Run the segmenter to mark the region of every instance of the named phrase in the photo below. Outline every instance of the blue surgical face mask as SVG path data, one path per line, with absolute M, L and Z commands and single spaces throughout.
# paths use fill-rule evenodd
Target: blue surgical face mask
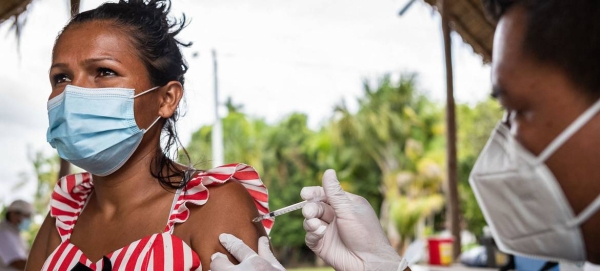
M 92 89 L 67 85 L 63 92 L 49 101 L 47 105 L 49 121 L 49 127 L 47 131 L 47 140 L 53 148 L 57 149 L 60 157 L 85 170 L 95 175 L 106 176 L 118 170 L 131 156 L 137 148 L 146 132 L 161 118 L 159 117 L 146 129 L 141 129 L 137 126 L 134 115 L 134 99 L 157 88 L 155 87 L 134 96 L 134 89 L 116 88 L 104 88 Z
M 24 218 L 19 224 L 19 230 L 21 231 L 25 231 L 29 230 L 29 229 L 31 225 L 31 219 L 27 218 Z

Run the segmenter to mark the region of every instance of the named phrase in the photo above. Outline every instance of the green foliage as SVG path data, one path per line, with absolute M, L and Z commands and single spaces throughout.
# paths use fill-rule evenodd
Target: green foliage
M 31 162 L 37 183 L 33 205 L 36 213 L 35 215 L 40 215 L 44 218 L 49 211 L 49 206 L 51 195 L 57 181 L 60 161 L 57 154 L 47 155 L 40 151 L 36 151 L 35 153 L 29 153 L 29 161 Z M 22 234 L 31 247 L 31 245 L 41 226 L 41 225 L 34 222 L 28 230 Z
M 418 92 L 414 86 L 415 77 L 411 75 L 404 75 L 398 80 L 392 80 L 391 75 L 385 75 L 375 85 L 368 81 L 363 82 L 365 96 L 360 98 L 358 112 L 352 114 L 343 104 L 336 109 L 339 119 L 332 126 L 344 148 L 352 148 L 357 157 L 362 157 L 361 162 L 371 160 L 377 167 L 370 170 L 379 173 L 377 181 L 370 185 L 378 187 L 383 199 L 381 211 L 382 223 L 386 227 L 390 218 L 394 228 L 400 235 L 400 240 L 395 240 L 401 250 L 404 246 L 406 241 L 415 236 L 417 224 L 441 209 L 444 202 L 441 192 L 441 185 L 444 178 L 442 167 L 444 161 L 442 112 L 440 108 Z
M 496 101 L 491 100 L 487 100 L 474 106 L 460 105 L 457 108 L 458 142 L 458 164 L 459 192 L 462 216 L 468 230 L 479 236 L 482 234 L 482 230 L 486 223 L 468 181 L 469 175 L 476 160 L 479 154 L 485 145 L 491 132 L 502 115 L 502 109 Z
M 365 96 L 359 99 L 359 111 L 353 115 L 343 104 L 336 108 L 336 112 L 340 116 L 339 121 L 333 124 L 338 131 L 338 139 L 347 145 L 356 144 L 360 152 L 366 154 L 377 163 L 382 172 L 392 172 L 400 168 L 415 167 L 411 160 L 406 157 L 404 153 L 406 145 L 408 139 L 412 139 L 422 145 L 422 152 L 426 153 L 439 146 L 441 131 L 441 110 L 414 89 L 414 76 L 406 75 L 396 82 L 392 80 L 390 75 L 385 75 L 378 81 L 376 89 L 372 89 L 370 81 L 363 82 Z
M 430 101 L 414 88 L 415 76 L 405 75 L 394 81 L 390 75 L 385 75 L 375 83 L 364 81 L 364 97 L 359 98 L 359 109 L 353 113 L 342 103 L 336 107 L 330 120 L 318 130 L 312 130 L 307 125 L 307 115 L 298 113 L 293 113 L 272 124 L 259 119 L 249 117 L 241 111 L 242 106 L 236 105 L 229 99 L 226 105 L 230 113 L 222 119 L 224 135 L 225 163 L 243 162 L 256 168 L 269 189 L 271 209 L 277 209 L 301 201 L 299 194 L 302 187 L 319 185 L 323 172 L 329 168 L 336 169 L 338 177 L 347 191 L 364 196 L 382 216 L 390 220 L 393 226 L 401 235 L 400 245 L 416 235 L 416 226 L 420 223 L 431 232 L 435 224 L 434 218 L 443 208 L 445 201 L 442 191 L 442 184 L 445 177 L 445 147 L 443 111 L 440 106 Z M 458 132 L 460 193 L 464 220 L 472 232 L 479 233 L 485 223 L 468 184 L 468 174 L 495 123 L 500 117 L 500 110 L 495 102 L 487 101 L 472 107 L 459 104 L 457 111 L 459 128 Z M 293 212 L 284 216 L 278 217 L 271 233 L 272 242 L 276 250 L 301 253 L 304 242 L 303 218 L 300 212 Z M 187 148 L 193 160 L 204 166 L 211 156 L 211 136 L 212 126 L 207 125 L 195 132 Z
M 264 170 L 261 175 L 265 182 L 270 184 L 269 191 L 273 199 L 270 204 L 272 209 L 278 209 L 302 200 L 299 195 L 300 190 L 305 186 L 318 185 L 319 170 L 315 165 L 316 161 L 310 159 L 307 143 L 315 132 L 310 130 L 307 126 L 307 117 L 303 114 L 292 114 L 267 131 L 264 138 L 267 143 L 263 155 Z M 302 225 L 303 217 L 300 212 L 294 212 L 285 216 L 279 217 L 272 232 L 272 241 L 274 246 L 281 247 L 302 247 L 304 243 L 304 233 Z
M 416 224 L 422 219 L 424 215 L 427 215 L 439 210 L 444 204 L 444 199 L 442 195 L 438 194 L 434 194 L 429 196 L 415 198 L 411 199 L 407 197 L 397 197 L 391 204 L 390 213 L 391 211 L 391 216 L 399 232 L 404 234 L 407 237 L 412 237 L 416 236 Z
M 260 160 L 260 154 L 263 148 L 262 144 L 267 142 L 260 140 L 267 126 L 262 120 L 252 120 L 246 117 L 243 113 L 235 111 L 231 111 L 222 121 L 224 136 L 223 142 L 225 147 L 224 162 L 229 163 L 243 161 L 247 164 L 254 166 L 260 172 L 262 172 L 262 164 Z M 210 167 L 210 163 L 206 163 L 212 157 L 211 148 L 211 138 L 212 126 L 202 126 L 199 130 L 192 134 L 192 138 L 189 145 L 186 148 L 193 162 L 197 163 L 195 167 L 202 168 Z
M 50 197 L 56 183 L 59 170 L 60 162 L 58 155 L 54 154 L 49 156 L 42 153 L 41 150 L 29 155 L 29 159 L 33 166 L 34 172 L 38 183 L 35 194 L 34 208 L 38 214 L 46 214 L 49 210 Z
M 271 209 L 277 209 L 301 201 L 299 194 L 300 189 L 307 185 L 318 185 L 319 170 L 311 156 L 320 153 L 312 148 L 327 147 L 309 142 L 316 133 L 307 127 L 307 117 L 303 114 L 292 114 L 275 125 L 268 125 L 260 119 L 252 119 L 238 111 L 240 107 L 233 106 L 231 101 L 228 101 L 229 114 L 222 119 L 224 135 L 225 163 L 233 163 L 240 162 L 248 164 L 256 168 L 269 189 Z M 279 218 L 272 233 L 272 243 L 277 247 L 301 247 L 304 243 L 304 237 L 302 225 L 303 219 L 301 213 L 295 212 Z M 187 149 L 193 161 L 206 161 L 211 155 L 211 126 L 204 126 L 194 133 Z
M 335 169 L 337 176 L 345 190 L 349 192 L 361 195 L 368 200 L 378 213 L 382 203 L 380 188 L 381 172 L 377 169 L 377 165 L 375 161 L 371 159 L 365 159 L 364 153 L 360 151 L 356 144 L 346 144 L 344 140 L 340 140 L 339 130 L 338 132 L 334 126 L 335 121 L 331 121 L 310 139 L 308 149 L 309 156 L 311 160 L 316 162 L 315 165 L 318 169 L 318 175 L 314 177 L 319 181 L 316 185 L 320 185 L 322 173 L 327 169 Z

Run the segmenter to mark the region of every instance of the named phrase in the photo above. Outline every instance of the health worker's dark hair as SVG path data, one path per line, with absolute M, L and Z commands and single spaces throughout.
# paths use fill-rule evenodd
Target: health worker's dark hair
M 600 93 L 600 46 L 600 1 L 592 0 L 481 0 L 489 18 L 497 22 L 506 11 L 517 5 L 521 5 L 526 9 L 527 17 L 527 23 L 525 37 L 523 43 L 524 52 L 541 62 L 557 66 L 565 72 L 571 81 L 583 89 L 594 97 L 598 97 Z
M 114 25 L 128 36 L 146 68 L 152 84 L 156 86 L 162 86 L 171 81 L 179 81 L 183 86 L 185 81 L 184 75 L 188 69 L 187 65 L 180 50 L 180 46 L 189 47 L 191 43 L 182 43 L 174 37 L 186 26 L 186 18 L 184 13 L 180 20 L 169 18 L 170 0 L 120 0 L 116 3 L 105 3 L 94 9 L 80 13 L 74 16 L 61 33 L 67 30 L 74 25 L 96 21 L 104 21 Z M 179 107 L 170 118 L 166 119 L 162 128 L 163 132 L 161 141 L 165 141 L 162 148 L 158 148 L 150 169 L 152 176 L 158 179 L 163 187 L 176 189 L 184 187 L 189 180 L 188 172 L 179 168 L 176 161 L 180 147 L 189 161 L 189 156 L 177 137 L 176 124 L 180 114 Z M 183 181 L 172 181 L 174 179 Z

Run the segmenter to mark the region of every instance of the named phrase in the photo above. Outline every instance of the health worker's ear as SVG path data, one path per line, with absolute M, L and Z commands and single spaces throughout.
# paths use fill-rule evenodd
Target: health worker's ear
M 165 119 L 172 116 L 176 110 L 183 95 L 183 88 L 180 82 L 176 81 L 171 81 L 159 89 L 159 110 L 158 115 Z

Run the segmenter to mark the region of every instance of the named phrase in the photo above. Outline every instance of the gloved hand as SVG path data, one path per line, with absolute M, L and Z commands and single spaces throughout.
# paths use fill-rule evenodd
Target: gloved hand
M 301 197 L 307 201 L 324 195 L 328 198 L 323 202 L 308 203 L 303 207 L 304 223 L 304 228 L 307 232 L 305 239 L 307 246 L 326 262 L 337 270 L 396 271 L 402 271 L 407 267 L 407 263 L 395 250 L 390 244 L 380 224 L 375 212 L 367 201 L 362 197 L 343 191 L 334 171 L 330 169 L 325 172 L 323 178 L 323 187 L 304 187 L 301 192 Z
M 269 247 L 269 239 L 265 236 L 259 237 L 258 254 L 236 237 L 230 234 L 223 233 L 218 238 L 223 245 L 241 264 L 235 265 L 230 262 L 226 255 L 218 252 L 213 254 L 211 257 L 210 269 L 213 271 L 252 271 L 256 270 L 275 271 L 285 271 L 285 268 L 276 260 Z

